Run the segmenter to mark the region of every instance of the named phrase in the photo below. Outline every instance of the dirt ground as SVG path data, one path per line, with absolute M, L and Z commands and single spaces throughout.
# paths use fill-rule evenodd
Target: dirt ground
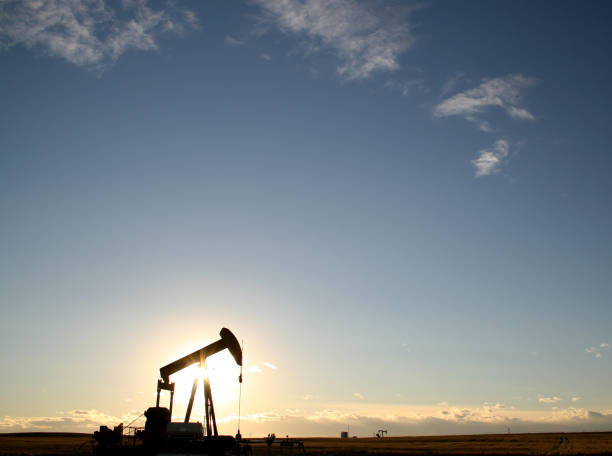
M 476 456 L 490 455 L 499 456 L 516 456 L 612 455 L 612 431 L 603 433 L 546 433 L 448 436 L 394 437 L 380 439 L 374 438 L 353 438 L 349 439 L 329 438 L 303 438 L 306 455 L 319 456 L 348 455 L 375 455 Z M 16 455 L 27 456 L 91 454 L 91 435 L 87 434 L 23 433 L 19 434 L 0 434 L 0 456 Z M 270 450 L 265 444 L 253 445 L 254 456 L 298 456 L 302 454 L 301 449 L 282 446 L 277 441 Z

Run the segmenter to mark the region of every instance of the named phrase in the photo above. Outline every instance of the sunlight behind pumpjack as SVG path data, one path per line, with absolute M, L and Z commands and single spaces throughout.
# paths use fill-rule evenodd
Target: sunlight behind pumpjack
M 236 413 L 239 389 L 238 378 L 240 371 L 240 367 L 236 365 L 235 361 L 229 352 L 220 352 L 206 360 L 206 366 L 200 366 L 196 363 L 172 375 L 171 381 L 175 382 L 175 391 L 173 415 L 173 420 L 183 420 L 193 384 L 194 378 L 198 378 L 198 386 L 195 398 L 192 415 L 192 421 L 199 421 L 204 413 L 204 403 L 203 382 L 207 375 L 210 382 L 213 399 L 218 419 L 227 414 Z
M 206 366 L 207 365 L 201 365 L 197 367 L 196 372 L 196 376 L 199 382 L 203 382 L 206 377 L 208 377 L 208 370 Z

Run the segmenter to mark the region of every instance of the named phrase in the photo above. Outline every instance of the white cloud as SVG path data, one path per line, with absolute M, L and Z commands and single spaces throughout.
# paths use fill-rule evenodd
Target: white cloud
M 246 43 L 245 42 L 237 39 L 229 35 L 226 35 L 225 38 L 225 43 L 234 46 L 242 46 Z
M 557 409 L 546 413 L 526 411 L 518 412 L 490 407 L 433 409 L 428 411 L 409 408 L 389 409 L 381 404 L 373 404 L 368 411 L 366 403 L 360 403 L 357 409 L 347 409 L 332 405 L 328 408 L 307 410 L 293 409 L 254 412 L 241 417 L 243 432 L 258 435 L 274 432 L 278 435 L 336 436 L 340 425 L 349 424 L 354 435 L 370 436 L 372 429 L 391 429 L 395 435 L 409 435 L 471 434 L 499 432 L 500 427 L 511 425 L 513 432 L 559 432 L 608 430 L 612 424 L 612 411 L 594 411 L 578 408 Z M 55 416 L 33 417 L 0 417 L 0 432 L 46 431 L 65 432 L 91 432 L 102 424 L 113 426 L 121 422 L 129 423 L 143 412 L 133 411 L 120 416 L 112 416 L 97 410 L 74 410 L 67 412 L 58 412 Z M 235 414 L 218 417 L 217 422 L 228 430 L 233 429 L 238 418 Z
M 498 172 L 504 164 L 509 152 L 509 145 L 507 141 L 503 139 L 498 139 L 491 148 L 479 150 L 479 157 L 471 161 L 476 170 L 476 177 L 486 176 Z
M 399 413 L 370 412 L 332 408 L 317 410 L 288 409 L 279 411 L 268 411 L 252 413 L 242 417 L 245 429 L 255 433 L 270 432 L 270 428 L 278 434 L 325 435 L 336 435 L 339 423 L 344 424 L 350 423 L 351 430 L 357 435 L 371 435 L 371 430 L 389 426 L 397 435 L 408 434 L 430 435 L 499 432 L 500 426 L 512 425 L 514 432 L 556 432 L 576 430 L 592 430 L 603 429 L 612 424 L 612 413 L 591 411 L 570 407 L 566 409 L 557 408 L 548 414 L 515 413 L 490 407 L 476 408 L 449 408 L 430 413 L 423 413 L 409 410 Z M 237 415 L 232 415 L 216 421 L 227 424 L 237 420 Z M 378 403 L 374 408 L 381 410 Z
M 581 398 L 582 397 L 576 396 L 571 398 L 571 402 L 576 402 L 580 400 Z
M 560 398 L 556 396 L 552 396 L 554 397 L 541 397 L 537 400 L 541 403 L 544 403 L 549 404 L 556 403 L 562 400 Z
M 261 57 L 264 59 L 271 62 L 272 58 L 269 54 L 265 53 L 263 53 L 262 52 Z
M 476 123 L 481 130 L 486 131 L 492 130 L 488 122 L 482 120 L 477 116 L 492 107 L 498 107 L 506 111 L 510 117 L 522 120 L 532 120 L 536 118 L 527 110 L 519 106 L 522 100 L 521 90 L 534 84 L 537 80 L 518 74 L 512 74 L 507 76 L 491 79 L 483 79 L 479 86 L 456 94 L 444 100 L 434 108 L 434 115 L 438 117 L 444 117 L 457 115 Z
M 602 348 L 609 348 L 609 344 L 607 343 L 601 343 L 600 346 Z
M 521 108 L 514 106 L 509 106 L 507 109 L 508 114 L 512 117 L 517 119 L 524 120 L 535 120 L 535 118 L 530 112 L 523 108 Z
M 352 394 L 354 395 L 353 396 L 357 398 L 358 399 L 362 400 L 366 397 L 363 394 L 356 392 Z
M 90 432 L 102 424 L 106 424 L 110 426 L 119 424 L 120 422 L 129 423 L 142 415 L 142 411 L 132 411 L 120 416 L 113 416 L 94 409 L 89 410 L 75 410 L 64 412 L 63 411 L 57 412 L 55 416 L 37 417 L 15 417 L 5 416 L 0 419 L 0 432 L 41 431 Z
M 594 355 L 595 358 L 601 358 L 602 356 L 601 350 L 597 347 L 592 346 L 585 349 L 585 352 Z M 607 348 L 607 346 L 608 344 L 600 344 L 601 349 L 602 348 Z
M 466 116 L 466 119 L 471 121 L 475 123 L 480 130 L 484 132 L 492 132 L 496 130 L 491 126 L 489 122 L 481 119 L 479 119 L 473 116 Z
M 172 33 L 181 34 L 187 28 L 198 28 L 197 19 L 192 11 L 174 6 L 170 2 L 165 8 L 156 10 L 148 6 L 147 0 L 131 1 L 123 1 L 121 9 L 116 9 L 106 4 L 104 0 L 52 0 L 46 1 L 25 0 L 0 2 L 0 50 L 19 45 L 38 50 L 49 56 L 61 58 L 75 65 L 95 68 L 101 70 L 113 63 L 124 53 L 129 50 L 158 50 L 158 37 L 164 33 Z
M 263 364 L 267 367 L 271 369 L 276 370 L 277 368 L 278 367 L 273 364 L 266 361 Z
M 261 367 L 260 369 L 257 365 L 253 365 L 248 368 L 248 372 L 254 373 L 258 373 L 262 372 Z
M 536 82 L 535 78 L 529 78 L 519 74 L 511 74 L 506 76 L 492 79 L 483 79 L 479 86 L 456 94 L 444 100 L 433 108 L 433 114 L 437 117 L 459 116 L 475 124 L 481 131 L 490 132 L 496 131 L 488 120 L 483 119 L 481 115 L 491 108 L 495 107 L 503 109 L 511 118 L 522 120 L 535 120 L 534 116 L 526 109 L 520 106 L 522 99 L 522 91 Z M 479 150 L 479 156 L 471 162 L 476 170 L 476 177 L 490 175 L 499 171 L 504 164 L 509 152 L 509 143 L 503 139 L 498 139 L 491 148 Z M 457 83 L 465 78 L 465 74 L 459 73 L 445 83 L 443 90 L 444 94 L 454 89 Z
M 355 0 L 255 0 L 265 13 L 265 17 L 284 32 L 307 37 L 309 51 L 330 50 L 342 61 L 337 68 L 338 74 L 348 79 L 368 78 L 374 73 L 382 71 L 392 71 L 399 68 L 399 56 L 414 43 L 410 26 L 405 19 L 411 8 L 398 9 L 370 2 L 359 2 Z

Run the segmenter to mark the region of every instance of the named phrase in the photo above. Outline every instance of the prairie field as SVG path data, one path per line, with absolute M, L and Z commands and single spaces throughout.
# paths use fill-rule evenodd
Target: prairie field
M 321 455 L 384 455 L 449 455 L 458 456 L 491 455 L 581 455 L 612 454 L 612 433 L 549 433 L 435 436 L 396 437 L 382 438 L 360 438 L 340 439 L 304 438 L 304 445 L 307 453 Z
M 439 436 L 426 436 L 342 439 L 338 438 L 303 438 L 306 454 L 317 455 L 373 455 L 478 456 L 483 455 L 516 456 L 612 455 L 612 432 L 598 432 L 596 433 L 541 433 Z M 15 434 L 0 434 L 0 456 L 17 455 L 27 456 L 60 455 L 82 455 L 91 454 L 91 434 L 63 433 L 19 433 Z M 253 444 L 253 452 L 255 456 L 299 456 L 302 451 L 281 446 L 276 443 L 269 449 L 266 444 Z
M 40 432 L 36 433 L 22 433 L 0 434 L 0 456 L 13 455 L 33 456 L 40 455 L 73 455 L 87 453 L 91 453 L 91 447 L 90 443 L 92 436 L 91 434 L 77 433 L 49 433 Z

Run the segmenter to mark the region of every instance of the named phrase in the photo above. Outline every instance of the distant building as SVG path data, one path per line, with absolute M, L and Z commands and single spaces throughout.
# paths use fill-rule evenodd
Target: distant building
M 348 431 L 342 431 L 341 434 L 341 438 L 344 439 L 348 438 L 349 437 L 348 433 L 349 435 Z

